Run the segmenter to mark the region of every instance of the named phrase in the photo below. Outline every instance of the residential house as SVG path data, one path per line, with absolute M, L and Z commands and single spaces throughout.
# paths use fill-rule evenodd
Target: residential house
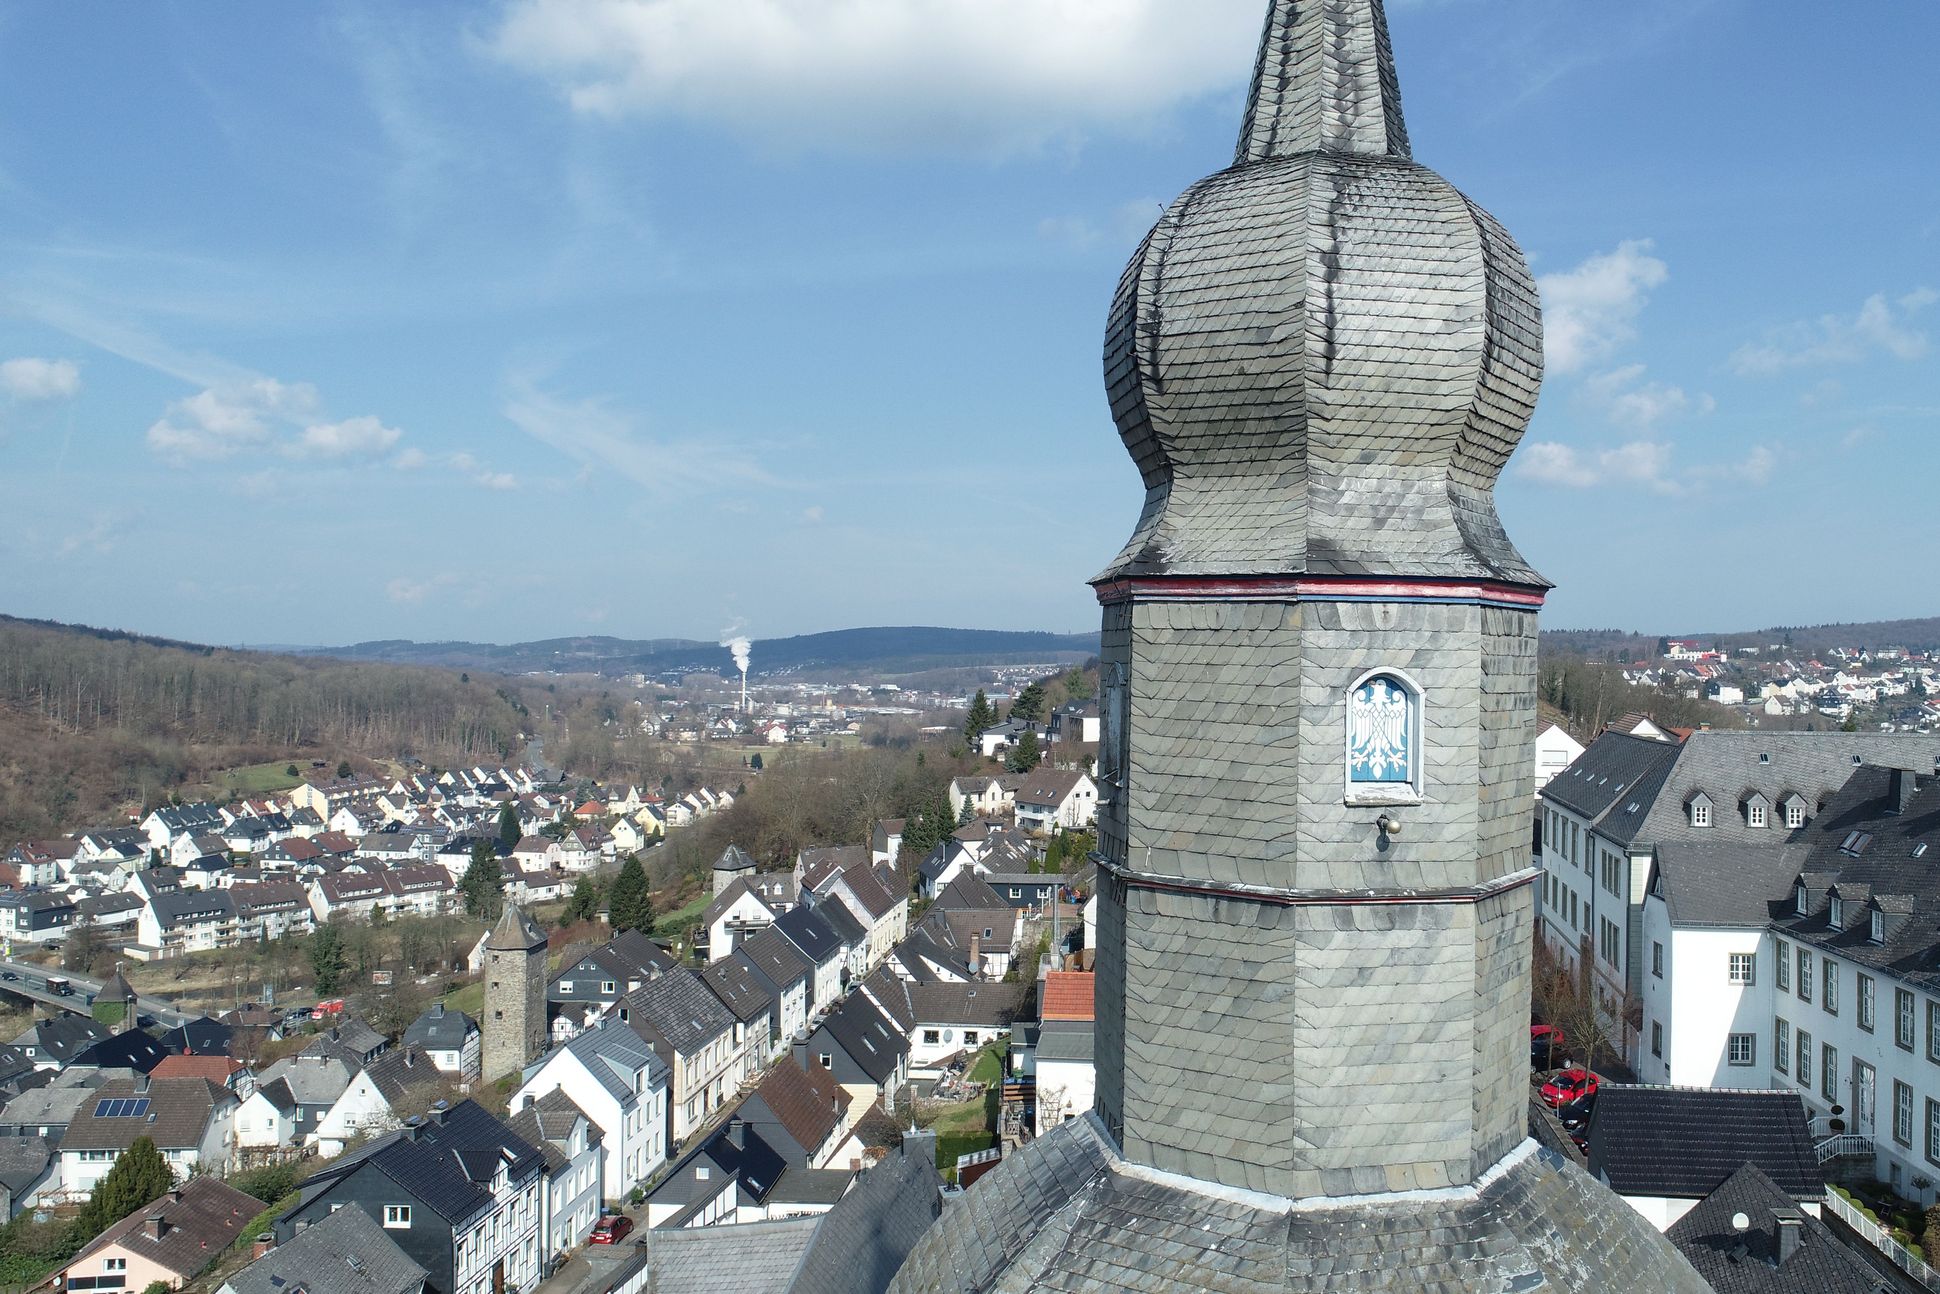
M 71 870 L 80 850 L 79 842 L 72 840 L 23 841 L 0 857 L 0 883 L 19 889 L 36 889 L 54 886 L 63 880 Z
M 557 1040 L 566 1038 L 605 1014 L 622 997 L 678 965 L 672 956 L 639 931 L 625 931 L 562 967 L 546 989 L 552 1036 Z
M 844 986 L 843 977 L 848 965 L 848 947 L 824 917 L 808 906 L 800 906 L 778 918 L 771 929 L 788 941 L 811 970 L 807 1007 L 812 1018 L 827 1011 L 840 995 Z
M 556 1088 L 520 1109 L 507 1123 L 513 1134 L 539 1149 L 546 1160 L 547 1182 L 543 1196 L 542 1252 L 549 1256 L 563 1255 L 586 1241 L 602 1210 L 603 1148 L 600 1128 L 561 1091 Z
M 545 1054 L 511 1098 L 510 1107 L 518 1112 L 553 1092 L 561 1092 L 600 1129 L 603 1149 L 604 1197 L 618 1201 L 666 1163 L 669 1071 L 650 1045 L 616 1018 L 601 1021 Z
M 1014 811 L 1016 800 L 1016 787 L 1021 779 L 1019 775 L 981 775 L 952 778 L 948 792 L 952 814 L 960 820 L 964 817 L 966 804 L 972 817 L 1007 817 Z
M 61 941 L 75 921 L 76 905 L 70 896 L 45 890 L 30 889 L 0 892 L 0 939 L 22 944 L 47 944 Z
M 684 1141 L 740 1085 L 743 1050 L 735 1044 L 741 1024 L 697 975 L 684 968 L 674 968 L 624 996 L 617 1008 L 620 1018 L 653 1047 L 670 1072 L 669 1142 Z
M 1036 1134 L 1042 1136 L 1059 1124 L 1083 1115 L 1095 1102 L 1095 978 L 1090 972 L 1050 971 L 1040 987 L 1040 1018 L 1035 1041 L 1030 1050 L 1030 1067 L 1035 1084 Z
M 426 1009 L 406 1030 L 401 1040 L 403 1045 L 422 1049 L 438 1070 L 462 1081 L 476 1081 L 480 1072 L 480 1031 L 476 1022 L 463 1012 L 448 1010 L 441 1001 Z
M 808 1003 L 815 970 L 793 943 L 771 928 L 748 939 L 737 952 L 736 957 L 745 957 L 774 995 L 772 1027 L 774 1047 L 783 1046 L 804 1029 L 809 1017 Z
M 703 912 L 700 924 L 706 932 L 707 955 L 711 962 L 728 957 L 749 937 L 771 926 L 779 913 L 760 897 L 749 877 L 738 877 L 714 895 Z
M 66 1070 L 53 1075 L 45 1085 L 26 1089 L 9 1099 L 0 1115 L 0 1137 L 41 1137 L 58 1144 L 83 1104 L 90 1103 L 100 1088 L 112 1079 L 100 1070 Z M 59 1192 L 58 1175 L 52 1189 Z
M 87 1243 L 54 1277 L 57 1287 L 71 1292 L 148 1290 L 156 1284 L 177 1290 L 202 1273 L 239 1240 L 252 1220 L 262 1211 L 262 1202 L 214 1178 L 197 1177 L 117 1221 Z
M 1098 798 L 1097 785 L 1084 771 L 1041 765 L 1024 777 L 1016 792 L 1015 811 L 1018 826 L 1034 832 L 1047 833 L 1059 830 L 1081 830 L 1095 824 Z
M 207 803 L 183 805 L 171 805 L 153 811 L 138 825 L 146 835 L 150 848 L 166 850 L 176 838 L 218 831 L 227 823 L 219 806 Z
M 108 1028 L 87 1016 L 63 1013 L 36 1022 L 10 1042 L 39 1070 L 61 1070 L 87 1049 L 111 1034 Z
M 736 1019 L 734 1042 L 737 1054 L 730 1068 L 729 1086 L 737 1089 L 759 1073 L 778 1046 L 774 1024 L 775 991 L 745 955 L 738 955 L 709 964 L 697 972 L 701 980 Z
M 9 1220 L 37 1204 L 43 1190 L 58 1189 L 59 1163 L 56 1143 L 48 1137 L 39 1135 L 0 1135 L 0 1205 L 4 1205 L 0 1219 Z
M 864 928 L 865 938 L 861 957 L 862 973 L 883 962 L 891 950 L 908 932 L 908 896 L 906 888 L 893 873 L 887 875 L 867 856 L 847 860 L 839 867 L 811 886 L 818 895 L 840 901 Z
M 1663 1232 L 1749 1162 L 1782 1185 L 1802 1209 L 1817 1216 L 1825 1191 L 1825 1174 L 1808 1129 L 1805 1107 L 1795 1092 L 1660 1087 L 1606 1083 L 1599 1091 L 1588 1146 L 1588 1170 Z
M 1883 1294 L 1896 1288 L 1857 1249 L 1864 1241 L 1847 1242 L 1818 1217 L 1802 1209 L 1792 1195 L 1755 1163 L 1746 1163 L 1669 1228 L 1665 1235 L 1715 1291 L 1755 1291 L 1759 1294 Z
M 1534 759 L 1535 775 L 1534 784 L 1538 792 L 1585 753 L 1585 747 L 1557 724 L 1550 723 L 1536 737 Z
M 934 1077 L 941 1072 L 943 1062 L 964 1052 L 974 1052 L 1000 1038 L 1008 1037 L 1029 989 L 1027 985 L 973 981 L 958 983 L 921 983 L 909 985 L 906 990 L 915 1014 L 915 1028 L 906 1031 L 908 1072 L 915 1077 Z
M 857 993 L 843 1000 L 795 1049 L 795 1060 L 806 1067 L 811 1062 L 831 1071 L 839 1084 L 866 1107 L 879 1099 L 890 1108 L 908 1077 L 910 1045 L 907 1035 L 884 1015 L 866 994 Z
M 152 1140 L 178 1178 L 185 1180 L 195 1171 L 224 1173 L 235 1161 L 237 1096 L 224 1086 L 204 1079 L 134 1079 L 108 1081 L 76 1109 L 61 1142 L 61 1191 L 71 1199 L 86 1196 L 113 1165 L 116 1158 L 141 1136 Z
M 860 1113 L 853 1096 L 836 1081 L 832 1071 L 815 1064 L 805 1070 L 792 1056 L 784 1058 L 770 1070 L 754 1093 L 737 1109 L 737 1117 L 745 1121 L 767 1145 L 775 1149 L 786 1164 L 814 1168 L 861 1168 L 862 1146 L 851 1130 Z
M 893 867 L 900 852 L 902 839 L 907 823 L 906 818 L 879 819 L 871 826 L 870 861 L 880 867 Z
M 311 908 L 317 923 L 324 923 L 334 919 L 368 921 L 373 911 L 384 905 L 391 894 L 382 871 L 347 868 L 340 871 L 316 877 L 309 886 Z
M 428 1272 L 399 1248 L 380 1224 L 361 1208 L 342 1208 L 297 1231 L 287 1243 L 277 1245 L 232 1276 L 219 1289 L 217 1294 L 292 1294 L 299 1289 L 309 1294 L 423 1294 Z
M 1041 908 L 1056 900 L 1063 883 L 1061 876 L 1053 873 L 990 871 L 980 877 L 992 891 L 1011 907 L 1021 909 Z
M 454 1107 L 441 1108 L 355 1150 L 301 1184 L 299 1202 L 276 1221 L 275 1233 L 280 1243 L 288 1243 L 304 1225 L 320 1223 L 338 1208 L 356 1207 L 370 1216 L 400 1249 L 427 1272 L 427 1294 L 495 1294 L 510 1287 L 533 1290 L 542 1278 L 545 1259 L 541 1242 L 546 1176 L 545 1155 L 476 1103 L 467 1100 Z
M 137 917 L 137 939 L 163 959 L 186 953 L 231 947 L 238 941 L 239 924 L 235 900 L 230 889 L 186 887 L 154 893 Z
M 339 1155 L 350 1142 L 399 1127 L 410 1108 L 426 1106 L 446 1080 L 420 1048 L 405 1046 L 383 1053 L 354 1075 L 342 1094 L 317 1126 L 313 1141 L 322 1155 Z
M 254 1089 L 241 1101 L 236 1118 L 237 1145 L 244 1154 L 311 1145 L 325 1117 L 343 1096 L 359 1069 L 342 1057 L 308 1054 L 280 1059 L 258 1075 Z

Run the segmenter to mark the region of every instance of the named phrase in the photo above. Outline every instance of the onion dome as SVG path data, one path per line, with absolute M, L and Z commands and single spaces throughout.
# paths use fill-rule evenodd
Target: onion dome
M 1540 305 L 1523 253 L 1495 220 L 1436 173 L 1412 161 L 1381 0 L 1275 0 L 1268 18 L 1233 166 L 1191 187 L 1160 218 L 1124 271 L 1109 318 L 1104 362 L 1113 418 L 1144 479 L 1147 499 L 1133 538 L 1096 582 L 1163 576 L 1387 576 L 1491 580 L 1545 586 L 1505 536 L 1494 506 L 1493 486 L 1533 414 L 1542 372 Z

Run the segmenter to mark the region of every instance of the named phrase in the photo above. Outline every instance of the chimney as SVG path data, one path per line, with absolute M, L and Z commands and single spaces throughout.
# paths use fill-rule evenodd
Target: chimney
M 1795 1207 L 1773 1212 L 1777 1227 L 1777 1244 L 1776 1263 L 1781 1266 L 1798 1251 L 1802 1240 L 1803 1216 Z
M 747 1147 L 747 1123 L 738 1117 L 728 1120 L 727 1129 L 727 1139 L 738 1150 L 745 1151 Z
M 810 1072 L 810 1065 L 808 1047 L 808 1040 L 806 1034 L 797 1034 L 791 1041 L 791 1052 L 793 1060 L 805 1073 Z
M 418 1140 L 425 1121 L 420 1116 L 411 1116 L 404 1120 L 402 1131 L 405 1139 L 414 1142 Z
M 142 1225 L 142 1229 L 145 1235 L 152 1239 L 159 1240 L 172 1229 L 170 1225 L 162 1215 L 158 1212 L 145 1220 Z
M 1894 768 L 1891 773 L 1891 780 L 1889 792 L 1889 802 L 1892 812 L 1902 815 L 1909 813 L 1918 788 L 1918 778 L 1912 770 L 1901 768 Z
M 450 1110 L 450 1103 L 444 1099 L 440 1099 L 432 1106 L 431 1117 L 434 1122 L 441 1125 L 445 1124 Z
M 980 936 L 973 932 L 970 937 L 969 948 L 969 971 L 974 976 L 981 972 L 981 943 Z
M 264 1258 L 275 1245 L 274 1233 L 266 1232 L 255 1237 L 252 1246 L 252 1260 Z

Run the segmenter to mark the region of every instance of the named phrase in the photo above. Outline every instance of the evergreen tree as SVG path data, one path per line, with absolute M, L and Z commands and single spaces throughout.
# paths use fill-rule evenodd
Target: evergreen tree
M 652 899 L 644 869 L 637 856 L 629 855 L 612 884 L 609 894 L 609 921 L 615 933 L 633 930 L 651 934 L 654 916 Z
M 471 861 L 459 885 L 468 914 L 487 920 L 495 920 L 503 910 L 504 875 L 490 841 L 478 841 L 473 845 Z
M 338 765 L 336 771 L 336 775 L 338 779 L 347 779 L 352 776 L 353 770 L 351 765 L 348 760 L 342 760 Z
M 309 958 L 316 981 L 316 990 L 321 995 L 336 993 L 345 972 L 346 957 L 342 933 L 336 924 L 327 922 L 317 928 L 309 943 Z
M 958 828 L 969 825 L 976 819 L 976 806 L 970 797 L 966 796 L 962 810 L 955 821 Z
M 567 924 L 595 919 L 599 909 L 599 897 L 597 889 L 590 877 L 581 877 L 576 884 L 563 917 Z
M 1026 731 L 1007 754 L 1005 762 L 1006 769 L 1013 773 L 1027 773 L 1036 768 L 1043 758 L 1035 733 Z
M 83 1244 L 133 1212 L 153 1202 L 175 1186 L 174 1174 L 150 1137 L 140 1135 L 116 1159 L 109 1171 L 97 1184 L 72 1224 L 73 1234 L 81 1236 Z
M 1045 691 L 1042 681 L 1033 681 L 1014 700 L 1010 709 L 1009 718 L 1014 721 L 1037 722 L 1043 720 L 1046 700 Z
M 964 728 L 965 743 L 973 749 L 979 748 L 982 733 L 996 724 L 996 713 L 987 698 L 985 691 L 979 688 L 969 708 Z
M 498 837 L 501 844 L 508 851 L 518 844 L 523 835 L 516 803 L 508 800 L 502 805 L 498 820 Z

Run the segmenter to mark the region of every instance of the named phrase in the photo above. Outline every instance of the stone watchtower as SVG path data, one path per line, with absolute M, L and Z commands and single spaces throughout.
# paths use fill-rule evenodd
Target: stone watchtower
M 1104 371 L 1114 419 L 1146 487 L 1134 536 L 1094 583 L 1103 608 L 1095 1113 L 1040 1138 L 977 1190 L 1004 1218 L 946 1213 L 901 1271 L 895 1290 L 1692 1290 L 1706 1286 L 1668 1243 L 1614 1195 L 1529 1138 L 1527 1047 L 1534 871 L 1528 850 L 1538 611 L 1548 587 L 1505 536 L 1492 490 L 1532 415 L 1543 368 L 1539 298 L 1521 252 L 1496 220 L 1411 156 L 1381 0 L 1273 0 L 1233 164 L 1175 200 L 1130 260 L 1109 313 Z
M 515 903 L 507 902 L 501 919 L 487 939 L 483 952 L 484 1003 L 481 1024 L 481 1075 L 486 1082 L 520 1071 L 543 1050 L 546 1037 L 546 935 Z

